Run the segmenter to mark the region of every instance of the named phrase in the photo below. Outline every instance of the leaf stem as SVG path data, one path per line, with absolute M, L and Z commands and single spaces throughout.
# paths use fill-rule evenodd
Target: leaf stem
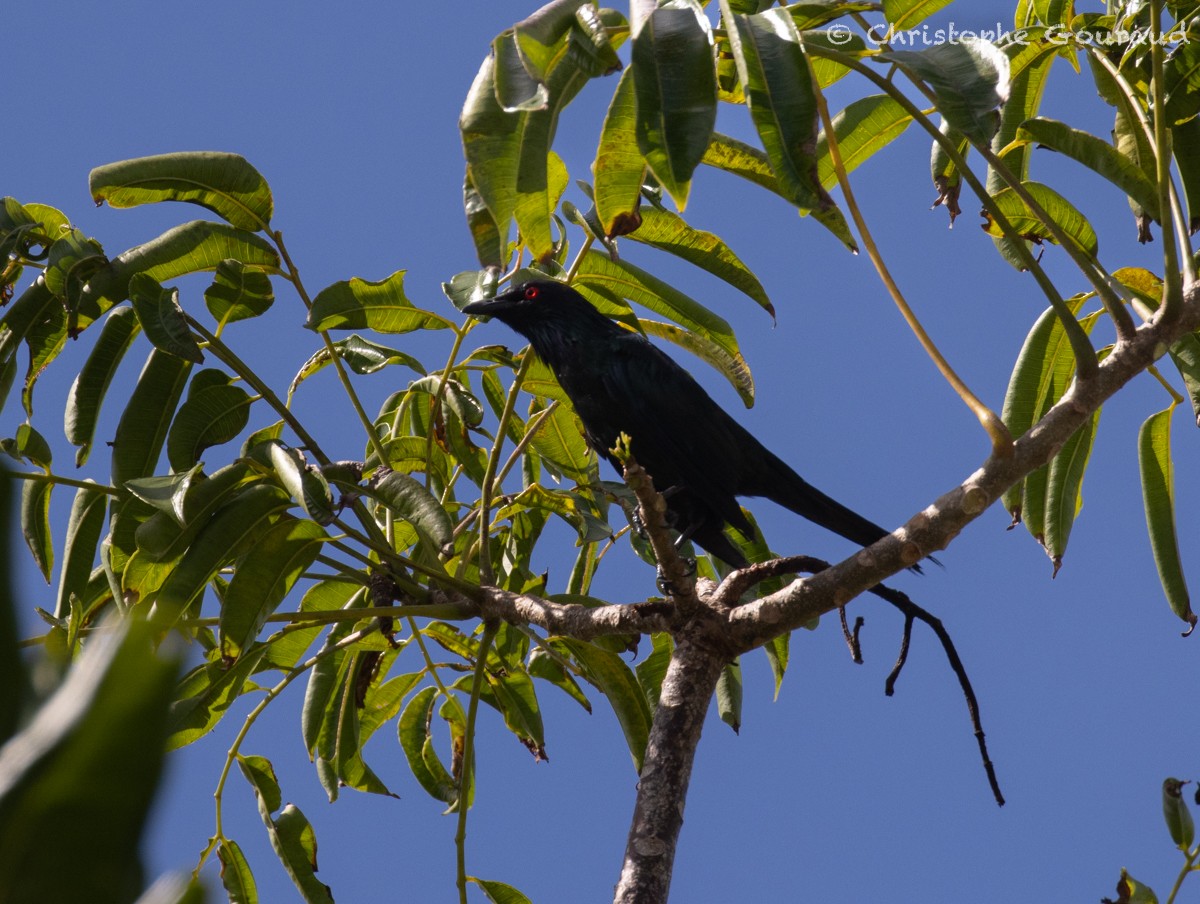
M 51 473 L 15 471 L 0 469 L 0 473 L 3 477 L 37 483 L 47 483 L 72 487 L 94 491 L 117 497 L 123 495 L 123 491 L 111 486 L 65 477 Z
M 814 75 L 813 82 L 819 114 L 826 134 L 829 153 L 839 184 L 868 256 L 906 323 L 938 370 L 980 422 L 991 442 L 994 454 L 1002 456 L 1011 454 L 1012 437 L 1000 417 L 978 398 L 958 375 L 924 328 L 896 283 L 877 246 L 856 200 L 843 162 L 825 97 Z
M 478 651 L 467 715 L 462 765 L 458 793 L 458 815 L 455 839 L 457 858 L 457 883 L 460 904 L 467 904 L 466 845 L 468 811 L 470 807 L 470 793 L 473 783 L 474 761 L 474 741 L 479 702 L 485 677 L 487 656 L 499 626 L 497 621 L 489 620 L 484 623 L 483 632 Z

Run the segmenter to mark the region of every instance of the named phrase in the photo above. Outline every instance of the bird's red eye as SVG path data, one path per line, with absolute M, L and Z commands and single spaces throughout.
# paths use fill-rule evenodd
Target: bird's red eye
M 527 286 L 524 291 L 524 297 L 528 300 L 533 300 L 538 297 L 540 290 L 535 286 Z

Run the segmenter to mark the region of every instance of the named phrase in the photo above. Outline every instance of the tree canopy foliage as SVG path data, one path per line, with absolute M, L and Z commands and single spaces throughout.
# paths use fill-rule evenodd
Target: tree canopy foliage
M 184 151 L 100 165 L 89 174 L 92 198 L 115 208 L 180 201 L 198 216 L 119 253 L 75 228 L 68 214 L 28 199 L 2 199 L 0 393 L 15 508 L 3 524 L 23 541 L 56 598 L 36 655 L 62 678 L 55 691 L 31 680 L 11 619 L 0 624 L 0 694 L 0 900 L 133 901 L 144 887 L 135 849 L 164 752 L 204 739 L 243 696 L 257 699 L 225 758 L 216 793 L 217 825 L 196 869 L 215 856 L 230 901 L 258 901 L 253 869 L 220 815 L 228 778 L 240 774 L 256 799 L 270 841 L 304 901 L 333 900 L 315 872 L 316 834 L 303 812 L 284 801 L 271 761 L 241 749 L 260 716 L 294 681 L 306 684 L 299 729 L 324 792 L 392 793 L 362 753 L 379 728 L 394 730 L 415 781 L 457 821 L 459 900 L 473 883 L 491 902 L 527 901 L 513 885 L 470 875 L 466 828 L 475 791 L 476 727 L 482 703 L 535 758 L 545 756 L 544 694 L 611 707 L 641 781 L 616 901 L 665 901 L 692 760 L 710 699 L 728 724 L 741 722 L 740 656 L 766 656 L 778 690 L 789 666 L 791 635 L 946 545 L 996 501 L 1060 564 L 1066 550 L 1104 403 L 1137 373 L 1152 371 L 1170 401 L 1147 413 L 1137 438 L 1147 531 L 1167 603 L 1189 633 L 1195 624 L 1176 527 L 1170 422 L 1181 405 L 1200 418 L 1200 306 L 1191 236 L 1200 226 L 1200 3 L 1149 0 L 1076 15 L 1072 3 L 1020 0 L 1008 34 L 946 36 L 919 50 L 901 39 L 946 2 L 633 1 L 627 13 L 581 0 L 554 0 L 496 36 L 464 101 L 459 121 L 466 164 L 462 202 L 479 265 L 447 277 L 439 310 L 412 301 L 402 269 L 377 282 L 348 277 L 316 291 L 283 241 L 267 179 L 239 154 Z M 637 242 L 722 280 L 772 317 L 771 290 L 719 236 L 687 222 L 686 207 L 701 166 L 741 176 L 750 205 L 766 190 L 870 261 L 922 347 L 980 423 L 992 452 L 975 473 L 875 545 L 834 566 L 731 533 L 754 565 L 736 572 L 673 547 L 654 488 L 631 451 L 623 481 L 601 470 L 554 375 L 528 351 L 511 351 L 455 310 L 535 273 L 569 282 L 607 317 L 700 358 L 751 404 L 756 386 L 731 322 L 619 250 Z M 979 205 L 1000 261 L 1021 271 L 1046 302 L 1013 366 L 1002 412 L 992 412 L 955 372 L 895 283 L 856 200 L 849 174 L 911 128 L 930 139 L 930 177 L 952 222 L 966 196 Z M 1101 254 L 1099 234 L 1057 187 L 1033 179 L 1033 147 L 1049 147 L 1127 197 L 1140 238 L 1160 240 L 1163 264 L 1155 271 Z M 279 301 L 315 352 L 297 357 L 289 385 L 271 383 L 238 338 Z M 1091 79 L 1113 122 L 1111 139 L 1040 114 L 1053 62 Z M 590 173 L 571 172 L 553 149 L 559 116 L 583 89 L 610 93 Z M 630 606 L 594 595 L 594 581 L 615 544 L 629 544 L 667 577 L 655 596 Z M 308 379 L 326 368 L 335 373 L 362 432 L 351 440 L 292 410 Z M 87 345 L 62 416 L 37 404 L 37 383 L 72 341 Z M 1164 784 L 1164 814 L 1189 871 L 1200 857 L 1179 781 Z M 883 589 L 907 619 L 935 629 L 963 687 L 990 770 L 967 673 L 939 622 L 905 596 Z M 532 567 L 536 550 L 563 537 L 574 535 L 574 567 L 552 580 Z M 57 832 L 67 806 L 81 862 L 69 873 L 38 840 Z M 199 901 L 199 885 L 165 879 L 141 896 L 144 901 Z M 358 387 L 371 378 L 401 385 L 376 412 L 363 407 Z M 404 339 L 420 331 L 443 340 L 441 358 L 420 360 Z M 1047 275 L 1042 254 L 1065 255 L 1078 269 L 1069 287 Z M 63 450 L 76 466 L 103 456 L 108 483 L 68 476 Z M 846 78 L 862 90 L 840 110 L 828 108 L 826 89 Z M 727 117 L 748 115 L 756 145 L 717 130 Z M 1122 872 L 1121 901 L 1151 900 L 1149 890 Z M 73 493 L 68 522 L 53 524 L 50 500 Z M 112 437 L 96 436 L 101 410 L 121 411 Z M 113 378 L 130 359 L 143 365 L 128 388 Z

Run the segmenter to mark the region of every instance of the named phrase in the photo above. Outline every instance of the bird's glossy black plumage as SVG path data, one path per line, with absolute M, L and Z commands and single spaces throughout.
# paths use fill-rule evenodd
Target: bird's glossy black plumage
M 706 550 L 734 567 L 746 564 L 745 556 L 722 532 L 727 523 L 749 538 L 753 530 L 737 501 L 738 496 L 763 496 L 864 547 L 873 543 L 888 532 L 811 486 L 725 412 L 683 368 L 640 335 L 609 320 L 572 288 L 549 279 L 527 282 L 490 300 L 464 306 L 466 314 L 494 316 L 527 339 L 538 356 L 551 368 L 581 419 L 589 445 L 620 469 L 611 451 L 622 431 L 631 437 L 631 451 L 667 499 L 670 525 Z

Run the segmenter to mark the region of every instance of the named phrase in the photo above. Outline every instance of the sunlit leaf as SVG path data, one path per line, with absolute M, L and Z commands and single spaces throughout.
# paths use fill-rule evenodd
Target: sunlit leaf
M 406 296 L 403 289 L 405 271 L 400 270 L 380 282 L 370 282 L 356 277 L 348 281 L 339 281 L 321 291 L 314 300 L 305 326 L 315 331 L 334 329 L 371 329 L 385 333 L 405 333 L 421 329 L 450 329 L 453 325 L 443 317 L 416 307 Z
M 699 4 L 693 0 L 682 0 L 673 6 L 655 8 L 643 22 L 633 42 L 632 67 L 636 97 L 636 136 L 638 148 L 658 181 L 682 210 L 686 205 L 693 173 L 708 146 L 716 115 L 717 98 L 711 26 Z
M 259 172 L 239 155 L 220 152 L 180 152 L 121 161 L 96 168 L 89 174 L 89 189 L 96 203 L 104 201 L 117 208 L 167 201 L 180 201 L 194 203 L 213 211 L 236 227 L 256 231 L 268 229 L 273 211 L 273 202 L 269 186 Z

